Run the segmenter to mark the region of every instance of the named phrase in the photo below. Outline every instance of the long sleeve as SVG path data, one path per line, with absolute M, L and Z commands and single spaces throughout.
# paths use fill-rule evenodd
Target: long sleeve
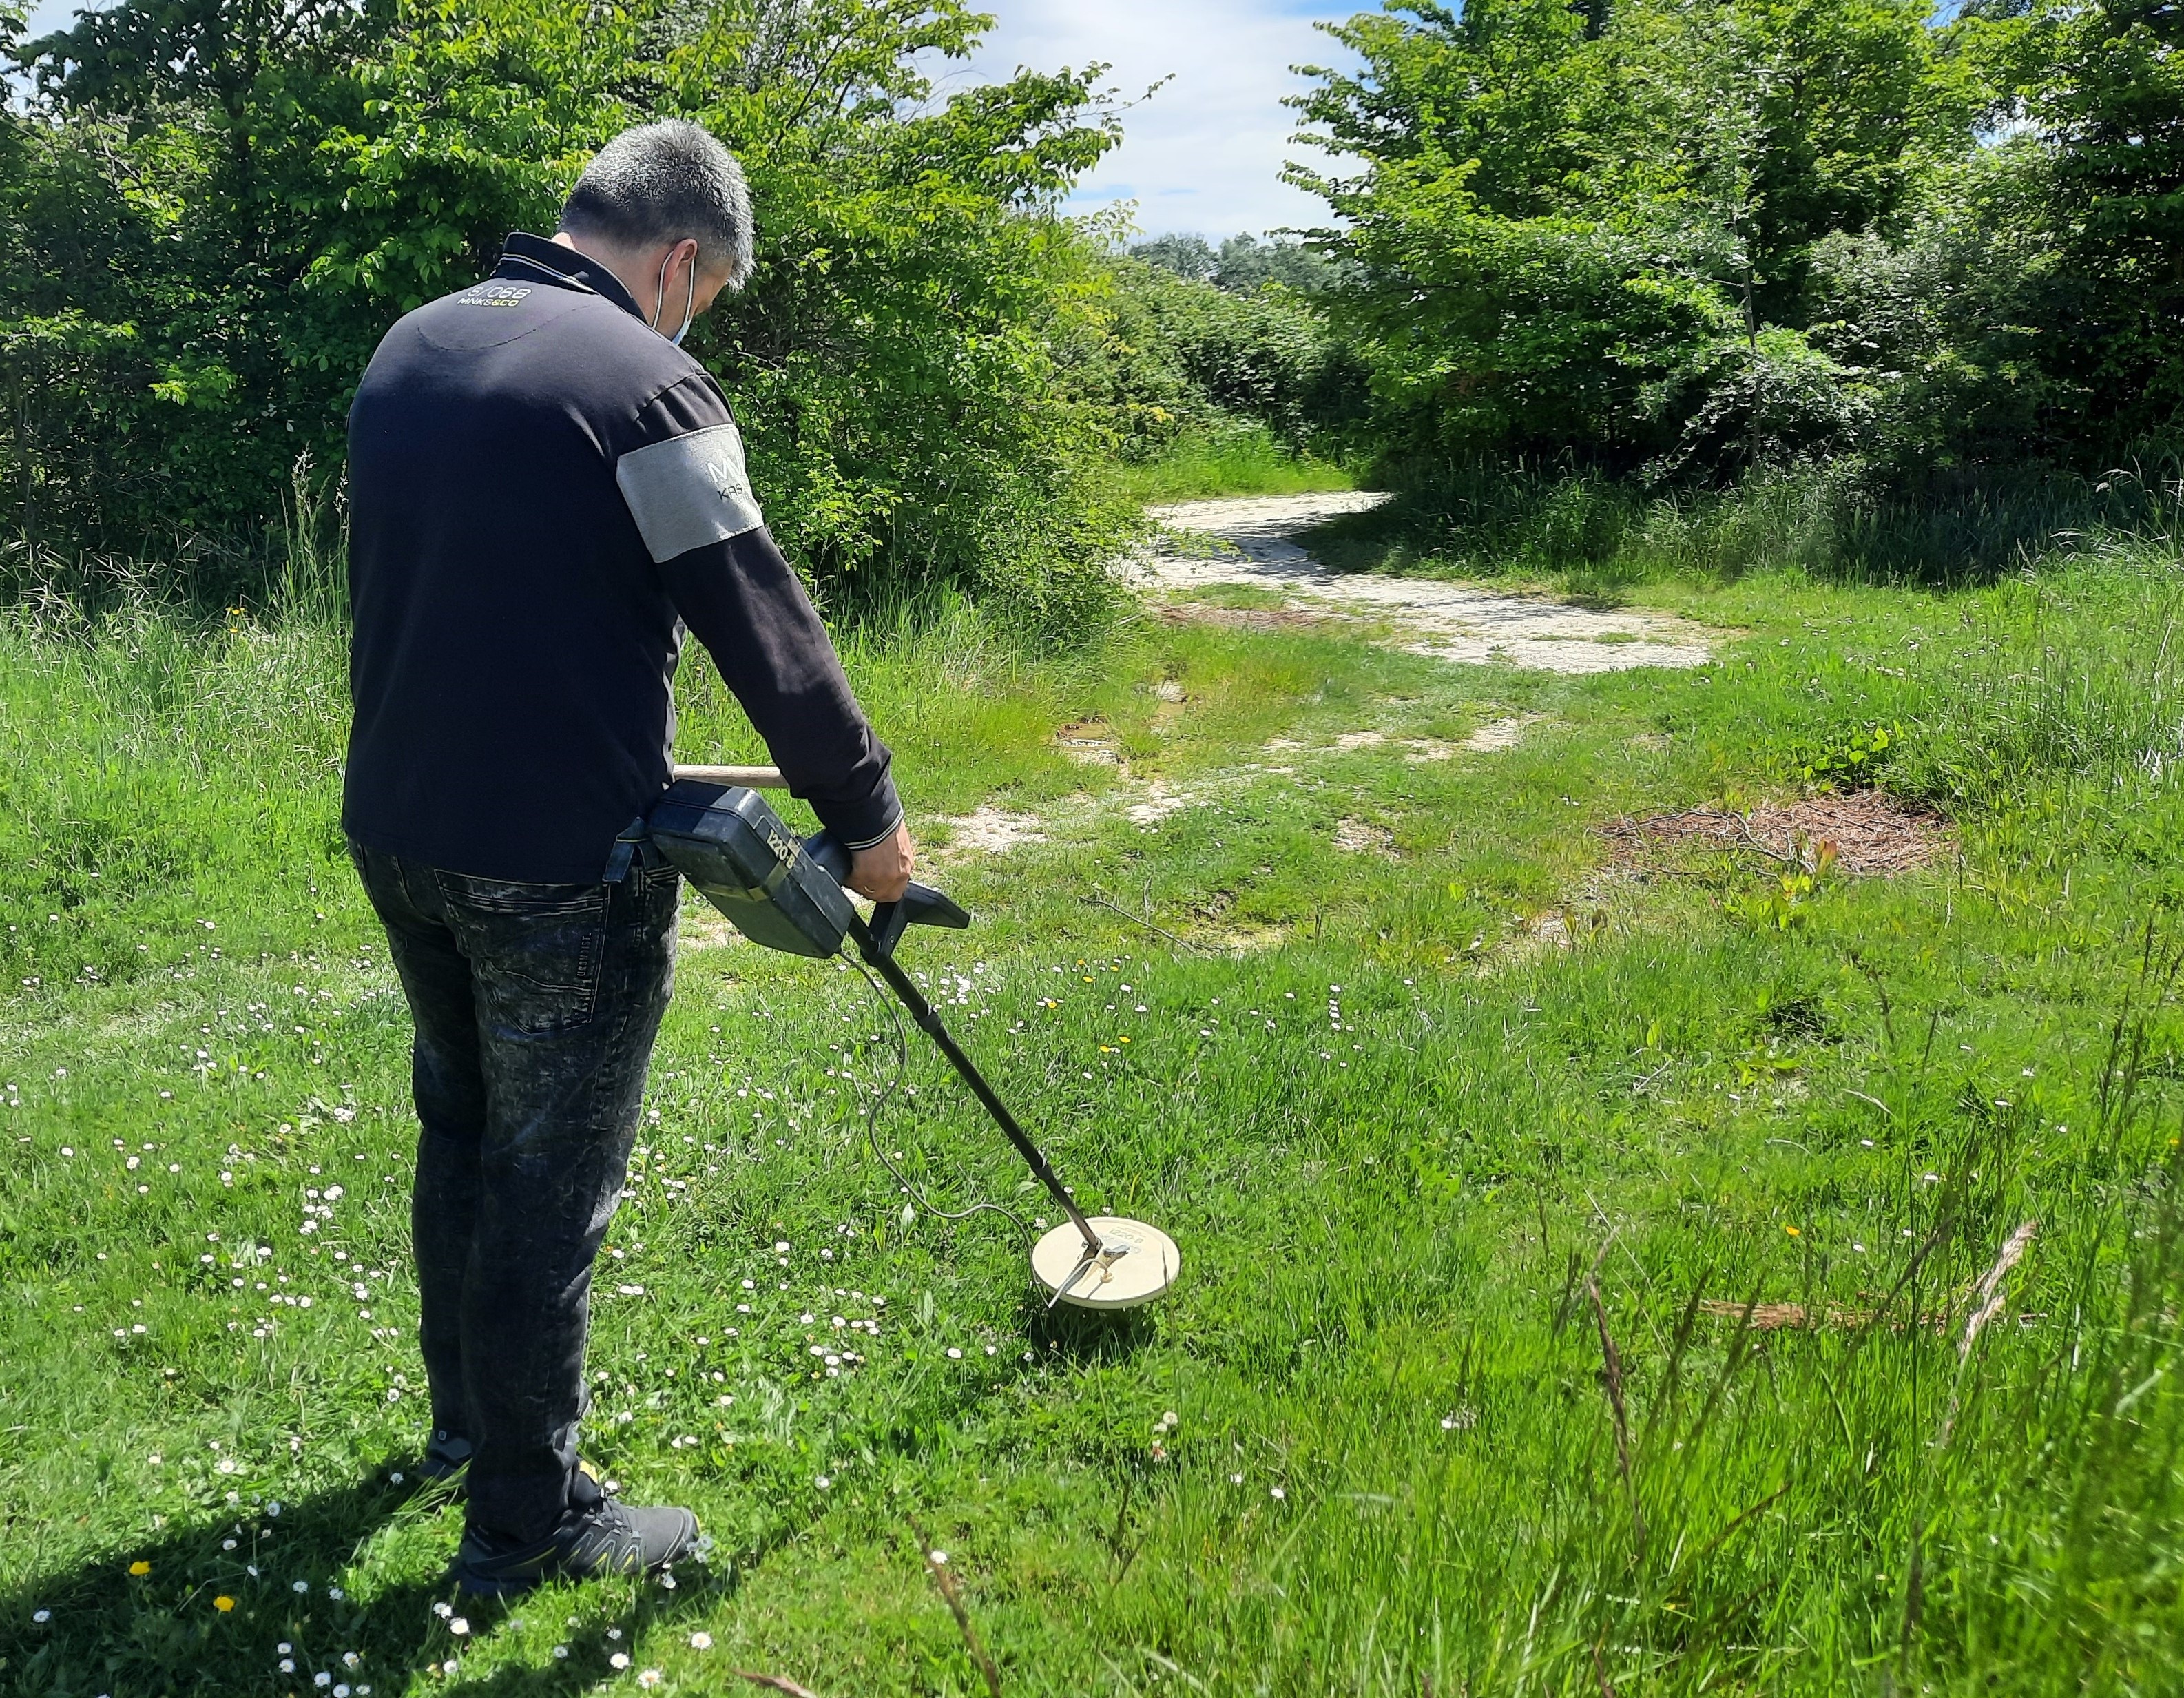
M 741 438 L 716 386 L 700 375 L 670 386 L 639 417 L 646 441 L 617 460 L 616 480 L 674 609 L 708 651 L 767 746 L 794 794 L 809 802 L 824 824 L 855 849 L 878 842 L 893 830 L 902 813 L 890 776 L 890 753 L 874 734 L 848 683 L 833 646 L 800 581 L 767 531 L 747 477 Z
M 879 841 L 893 830 L 902 813 L 890 775 L 891 753 L 873 733 L 850 686 L 831 640 L 795 574 L 763 525 L 674 557 L 659 567 L 669 595 L 688 628 L 705 646 L 778 764 L 793 794 L 810 803 L 823 824 L 855 849 Z

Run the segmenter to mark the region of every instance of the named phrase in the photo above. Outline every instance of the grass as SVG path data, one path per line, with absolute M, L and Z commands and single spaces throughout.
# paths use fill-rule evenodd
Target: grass
M 1338 569 L 1538 582 L 1583 599 L 1614 602 L 1644 584 L 1733 580 L 1748 571 L 1791 568 L 1830 581 L 1950 584 L 1985 583 L 2026 565 L 2096 550 L 2122 537 L 2166 549 L 2177 532 L 2184 487 L 2173 464 L 2113 470 L 2094 483 L 2058 475 L 1971 480 L 1906 493 L 1873 482 L 1852 462 L 1772 472 L 1727 490 L 1661 489 L 1552 464 L 1475 460 L 1392 464 L 1375 468 L 1375 486 L 1396 492 L 1382 507 L 1337 519 L 1313 534 L 1314 550 Z
M 1182 438 L 1160 459 L 1142 464 L 1117 464 L 1112 474 L 1119 492 L 1139 502 L 1158 503 L 1229 496 L 1287 494 L 1355 488 L 1351 472 L 1340 466 L 1288 448 L 1263 426 L 1249 426 Z
M 436 1614 L 459 1517 L 410 1481 L 425 1420 L 407 1250 L 407 1017 L 335 837 L 342 645 L 309 627 L 193 628 L 144 612 L 0 633 L 4 1117 L 16 1161 L 0 1204 L 1 1692 L 312 1692 L 314 1674 L 373 1694 L 731 1689 L 728 1667 L 773 1672 L 827 1695 L 983 1691 L 920 1544 L 939 1544 L 1008 1693 L 2153 1692 L 2179 1681 L 2176 1123 L 2177 567 L 2130 550 L 1975 590 L 1883 590 L 1776 571 L 1656 586 L 1680 611 L 1740 633 L 1708 668 L 1570 679 L 1438 663 L 1323 633 L 1133 623 L 1100 653 L 1035 662 L 961 608 L 849 651 L 927 841 L 983 803 L 1038 816 L 1048 840 L 938 865 L 978 924 L 905 946 L 956 1028 L 1088 1200 L 1166 1226 L 1187 1258 L 1173 1295 L 1128 1325 L 1075 1325 L 1027 1301 L 1019 1240 L 1002 1222 L 912 1220 L 861 1141 L 862 1091 L 892 1068 L 889 1027 L 854 975 L 716 940 L 688 950 L 596 1306 L 588 1451 L 638 1498 L 693 1503 L 717 1544 L 670 1589 L 618 1583 Z M 1846 748 L 1953 815 L 1960 854 L 1930 873 L 1786 892 L 1763 857 L 1721 854 L 1618 873 L 1591 825 L 1623 813 L 1784 793 Z M 938 1201 L 1039 1199 L 931 1053 L 911 1051 L 915 1101 L 882 1131 Z M 716 681 L 694 667 L 681 685 L 687 757 L 758 753 Z M 1518 712 L 1544 717 L 1502 753 L 1411 760 Z M 1053 732 L 1103 721 L 1119 762 L 1077 764 Z M 2031 1243 L 1968 1343 L 1985 1278 L 2025 1221 Z M 1798 1304 L 1825 1325 L 1747 1330 L 1747 1303 Z M 1332 848 L 1345 821 L 1383 830 L 1390 854 Z M 1162 794 L 1184 805 L 1142 824 L 1126 810 Z

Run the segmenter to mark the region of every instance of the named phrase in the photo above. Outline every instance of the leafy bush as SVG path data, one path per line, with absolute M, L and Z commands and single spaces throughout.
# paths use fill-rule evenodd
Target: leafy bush
M 1342 466 L 1292 451 L 1263 425 L 1231 422 L 1204 433 L 1187 433 L 1171 441 L 1158 459 L 1141 463 L 1119 465 L 1113 474 L 1117 488 L 1141 501 L 1174 501 L 1214 496 L 1269 495 L 1351 488 L 1353 480 Z
M 1234 293 L 1138 259 L 1109 259 L 1100 333 L 1081 339 L 1072 376 L 1075 392 L 1100 406 L 1113 428 L 1119 451 L 1127 461 L 1156 459 L 1184 438 L 1223 437 L 1240 425 L 1262 427 L 1290 451 L 1338 456 L 1362 425 L 1367 403 L 1362 365 L 1307 299 L 1275 283 L 1249 293 Z
M 1729 582 L 1758 567 L 1794 567 L 1822 578 L 1946 584 L 1987 580 L 2025 567 L 2145 546 L 2170 549 L 2184 522 L 2184 478 L 2175 466 L 2112 472 L 2096 481 L 2059 474 L 2002 483 L 1932 482 L 1908 489 L 1853 456 L 1825 465 L 1759 471 L 1730 489 L 1646 485 L 1565 460 L 1540 461 L 1477 455 L 1456 460 L 1388 460 L 1373 469 L 1373 482 L 1397 492 L 1385 505 L 1333 522 L 1314 535 L 1315 551 L 1345 569 L 1384 569 L 1428 575 L 1545 579 L 1583 595 L 1614 596 L 1646 580 L 1679 577 Z
M 188 589 L 226 600 L 254 578 L 299 452 L 337 469 L 348 396 L 379 337 L 395 316 L 487 270 L 510 227 L 550 228 L 564 192 L 593 148 L 630 122 L 672 114 L 704 122 L 740 154 L 754 185 L 762 243 L 756 281 L 694 331 L 692 344 L 735 402 L 774 528 L 839 606 L 887 602 L 931 583 L 974 586 L 1040 622 L 1088 617 L 1104 600 L 1102 568 L 1127 521 L 1096 480 L 1102 421 L 1060 383 L 1055 345 L 1078 331 L 1104 286 L 1089 248 L 1054 209 L 1116 135 L 1085 75 L 1028 73 L 935 103 L 923 62 L 968 53 L 988 21 L 952 0 L 907 8 L 853 0 L 571 8 L 541 0 L 315 0 L 272 10 L 233 0 L 188 8 L 127 0 L 19 52 L 38 81 L 31 107 L 0 120 L 0 351 L 18 424 L 0 450 L 3 511 L 39 547 L 194 560 Z
M 1328 27 L 1357 60 L 1297 102 L 1337 166 L 1290 172 L 1343 217 L 1334 316 L 1370 359 L 1385 445 L 1400 455 L 1557 457 L 1650 481 L 1719 485 L 1759 469 L 1852 453 L 1875 482 L 1928 505 L 1947 505 L 1977 477 L 2027 464 L 2089 475 L 2173 439 L 2184 395 L 2184 19 L 2140 0 L 1976 0 L 1942 23 L 1915 0 L 1735 0 L 1697 8 L 1664 0 L 1571 6 L 1560 0 L 1478 0 L 1460 8 L 1401 4 Z
M 1814 746 L 1798 751 L 1791 762 L 1804 783 L 1832 789 L 1855 789 L 1870 786 L 1903 748 L 1904 732 L 1901 723 L 1875 724 L 1842 728 Z

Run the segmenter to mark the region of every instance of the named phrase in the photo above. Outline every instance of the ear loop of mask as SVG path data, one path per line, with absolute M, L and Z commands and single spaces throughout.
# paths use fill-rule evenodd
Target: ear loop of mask
M 694 317 L 694 293 L 696 260 L 694 254 L 689 265 L 685 316 L 680 328 L 669 338 L 672 345 L 681 347 Z M 664 311 L 666 271 L 672 257 L 672 249 L 664 257 L 657 285 L 655 311 L 648 327 L 658 332 L 660 318 Z

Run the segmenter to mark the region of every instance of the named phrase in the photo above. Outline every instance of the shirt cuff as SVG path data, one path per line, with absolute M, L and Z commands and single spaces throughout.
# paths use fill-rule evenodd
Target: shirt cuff
M 903 819 L 903 810 L 891 778 L 883 778 L 868 798 L 858 805 L 813 802 L 811 805 L 821 823 L 853 852 L 871 847 L 890 836 Z

